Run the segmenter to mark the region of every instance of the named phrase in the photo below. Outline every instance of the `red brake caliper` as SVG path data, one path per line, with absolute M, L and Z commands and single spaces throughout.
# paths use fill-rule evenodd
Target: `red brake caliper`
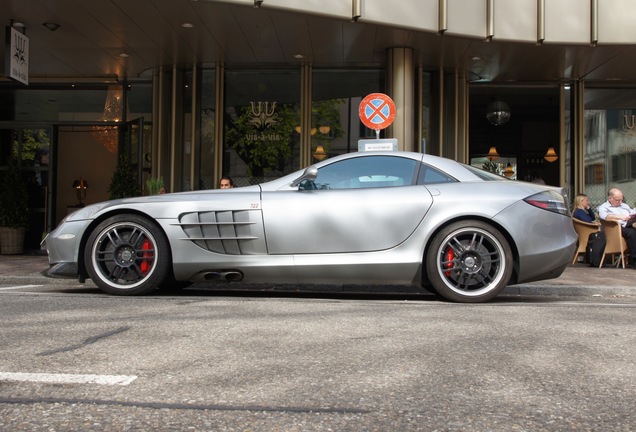
M 455 257 L 453 249 L 449 247 L 444 255 L 444 259 L 446 262 L 445 267 L 449 269 L 453 267 L 453 265 L 452 261 Z M 445 273 L 446 277 L 450 277 L 450 271 L 446 271 Z
M 141 272 L 145 274 L 149 271 L 151 267 L 152 257 L 152 252 L 144 252 L 142 257 L 142 261 L 140 264 L 140 268 Z M 142 250 L 146 251 L 150 251 L 152 247 L 151 240 L 145 239 L 142 246 Z

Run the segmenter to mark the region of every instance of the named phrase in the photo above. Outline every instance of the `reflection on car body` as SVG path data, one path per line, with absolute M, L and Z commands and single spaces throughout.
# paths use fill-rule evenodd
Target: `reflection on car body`
M 558 188 L 514 181 L 441 157 L 409 152 L 348 153 L 317 163 L 309 168 L 260 185 L 224 190 L 196 191 L 109 201 L 88 206 L 69 216 L 45 239 L 50 263 L 49 276 L 91 278 L 104 292 L 122 295 L 146 294 L 161 286 L 180 286 L 196 280 L 241 281 L 252 283 L 421 285 L 451 301 L 476 302 L 491 300 L 508 284 L 558 277 L 572 259 L 577 238 L 571 223 L 564 191 Z

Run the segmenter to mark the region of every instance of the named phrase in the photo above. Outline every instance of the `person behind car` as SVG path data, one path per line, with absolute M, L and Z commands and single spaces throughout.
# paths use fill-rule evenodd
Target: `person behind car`
M 592 267 L 599 267 L 606 244 L 606 239 L 602 230 L 589 235 L 586 247 L 586 261 L 588 261 Z M 574 205 L 575 208 L 572 217 L 587 223 L 600 224 L 594 212 L 590 207 L 589 199 L 586 194 L 580 193 L 575 196 Z
M 575 209 L 572 215 L 575 218 L 585 222 L 592 223 L 598 223 L 596 216 L 593 210 L 591 209 L 588 196 L 586 194 L 580 193 L 575 197 L 574 204 Z
M 223 176 L 219 181 L 219 188 L 222 189 L 227 189 L 232 188 L 234 187 L 234 183 L 232 178 L 228 176 Z
M 617 188 L 611 188 L 608 192 L 608 200 L 598 207 L 598 211 L 600 219 L 607 220 L 612 220 L 619 221 L 622 226 L 622 235 L 625 239 L 630 253 L 630 263 L 632 268 L 636 268 L 636 220 L 633 218 L 636 217 L 636 210 L 623 202 L 624 196 L 621 190 Z

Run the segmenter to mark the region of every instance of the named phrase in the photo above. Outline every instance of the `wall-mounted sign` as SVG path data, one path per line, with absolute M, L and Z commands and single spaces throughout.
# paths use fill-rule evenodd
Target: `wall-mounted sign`
M 29 75 L 29 39 L 24 34 L 9 25 L 7 28 L 5 57 L 5 70 L 6 76 L 28 85 Z

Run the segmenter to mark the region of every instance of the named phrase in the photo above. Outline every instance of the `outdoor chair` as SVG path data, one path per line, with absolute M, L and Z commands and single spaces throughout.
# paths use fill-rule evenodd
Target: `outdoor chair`
M 582 221 L 576 218 L 572 217 L 573 225 L 576 232 L 578 236 L 578 247 L 573 259 L 572 264 L 576 263 L 578 259 L 580 254 L 585 254 L 590 234 L 596 233 L 600 231 L 600 226 L 597 224 L 590 223 Z
M 620 255 L 617 261 L 614 259 L 613 264 L 617 267 L 622 264 L 623 270 L 625 267 L 627 256 L 626 252 L 628 249 L 626 241 L 622 236 L 622 228 L 620 222 L 612 220 L 611 221 L 601 220 L 602 227 L 606 240 L 606 244 L 599 267 L 602 267 L 605 259 L 605 255 L 610 255 L 614 258 L 616 255 Z

